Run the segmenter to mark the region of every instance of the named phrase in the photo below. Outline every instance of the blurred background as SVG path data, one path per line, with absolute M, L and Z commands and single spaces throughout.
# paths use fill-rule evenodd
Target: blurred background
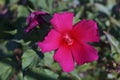
M 0 0 L 0 80 L 120 80 L 120 0 Z M 52 57 L 54 53 L 55 52 L 51 52 L 43 55 L 36 44 L 38 41 L 42 41 L 48 30 L 45 29 L 41 27 L 41 28 L 37 27 L 35 28 L 31 31 L 27 33 L 25 31 L 26 27 L 27 29 L 26 19 L 32 11 L 43 11 L 48 12 L 51 16 L 56 12 L 60 12 L 69 11 L 74 12 L 75 16 L 74 18 L 74 22 L 76 22 L 82 19 L 92 19 L 96 21 L 99 28 L 100 36 L 101 40 L 100 43 L 96 43 L 92 44 L 99 52 L 99 60 L 91 63 L 85 64 L 81 66 L 76 66 L 75 70 L 74 71 L 70 73 L 66 73 L 62 71 L 59 65 L 54 61 Z M 48 19 L 48 17 L 45 18 Z

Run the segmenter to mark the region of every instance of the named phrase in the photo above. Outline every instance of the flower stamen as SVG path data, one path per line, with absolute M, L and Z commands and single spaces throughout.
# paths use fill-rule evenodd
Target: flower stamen
M 65 34 L 64 38 L 65 42 L 69 45 L 72 45 L 73 44 L 73 40 L 70 35 L 66 34 Z

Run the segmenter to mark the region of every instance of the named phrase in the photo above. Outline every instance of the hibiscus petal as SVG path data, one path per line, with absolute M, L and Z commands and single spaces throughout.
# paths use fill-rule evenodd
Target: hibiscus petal
M 30 23 L 31 21 L 35 16 L 36 15 L 32 13 L 27 17 L 26 21 L 29 25 L 29 21 Z
M 60 32 L 68 31 L 72 29 L 73 13 L 71 12 L 66 12 L 62 13 L 55 13 L 53 17 L 50 22 L 51 22 L 51 23 L 56 30 Z
M 54 59 L 59 63 L 63 70 L 63 71 L 67 72 L 71 72 L 74 68 L 74 64 L 72 54 L 70 49 L 69 51 L 69 49 L 64 47 L 60 47 L 56 52 L 54 55 Z
M 28 25 L 27 29 L 24 31 L 28 32 L 32 29 L 37 26 L 43 22 L 43 20 L 41 16 L 47 14 L 46 12 L 38 11 L 34 11 L 36 12 L 32 12 L 27 18 L 26 21 Z
M 99 37 L 98 28 L 96 22 L 95 22 L 92 20 L 83 20 L 75 24 L 73 30 L 76 34 L 77 36 L 80 40 L 80 41 L 91 42 L 99 42 L 100 38 Z
M 28 32 L 35 27 L 39 25 L 38 20 L 37 22 L 34 18 L 31 22 L 30 24 L 29 22 L 29 25 L 25 31 Z
M 40 47 L 42 52 L 48 52 L 54 50 L 58 48 L 60 44 L 60 39 L 61 41 L 60 36 L 61 36 L 60 33 L 59 34 L 56 30 L 52 29 L 51 30 L 45 38 L 46 39 L 42 42 L 38 42 L 38 46 Z
M 39 15 L 48 14 L 46 12 L 38 11 L 34 11 L 36 12 L 32 12 L 27 18 L 26 21 L 29 25 L 29 21 L 30 23 L 32 19 L 33 20 L 37 14 L 37 17 Z
M 81 44 L 79 45 L 78 43 L 74 43 L 74 45 L 72 47 L 72 52 L 74 59 L 77 63 L 78 65 L 82 65 L 82 64 L 94 61 L 98 59 L 98 54 L 96 53 L 98 53 L 96 49 L 91 46 L 87 44 Z

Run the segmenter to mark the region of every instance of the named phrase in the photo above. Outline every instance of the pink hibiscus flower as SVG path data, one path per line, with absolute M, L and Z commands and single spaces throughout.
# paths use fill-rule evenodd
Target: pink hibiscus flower
M 98 58 L 97 50 L 88 44 L 88 42 L 99 42 L 98 28 L 97 27 L 96 22 L 95 22 L 92 20 L 83 20 L 79 22 L 74 25 L 72 24 L 73 20 L 73 13 L 71 12 L 66 12 L 62 13 L 55 13 L 52 19 L 51 18 L 51 23 L 54 28 L 52 29 L 51 30 L 45 38 L 46 39 L 42 42 L 38 42 L 38 46 L 40 47 L 42 52 L 48 52 L 53 50 L 57 50 L 56 51 L 53 58 L 60 64 L 63 70 L 63 71 L 67 72 L 71 72 L 74 68 L 75 64 L 73 63 L 77 63 L 79 65 L 97 60 Z
M 40 11 L 37 11 L 33 12 L 28 16 L 26 21 L 28 25 L 27 29 L 24 31 L 28 32 L 32 29 L 40 24 L 45 22 L 45 21 L 42 16 L 49 14 L 48 13 Z

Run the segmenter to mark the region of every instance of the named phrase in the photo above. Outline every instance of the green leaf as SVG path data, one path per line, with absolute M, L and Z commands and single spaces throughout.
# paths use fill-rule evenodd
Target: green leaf
M 53 13 L 53 1 L 51 0 L 47 0 L 45 1 L 49 4 L 46 5 L 50 5 L 47 7 L 49 8 L 49 12 L 52 13 Z
M 24 46 L 28 46 L 29 45 L 31 41 L 25 42 L 22 40 L 24 39 L 20 40 L 13 40 L 23 45 Z
M 16 80 L 24 80 L 24 78 L 22 77 L 24 77 L 22 72 L 20 70 L 16 77 Z
M 5 0 L 0 0 L 0 4 L 1 6 L 5 4 Z
M 0 80 L 9 80 L 11 76 L 15 73 L 15 67 L 17 67 L 16 63 L 11 60 L 12 59 L 7 58 L 5 59 L 0 60 Z
M 25 50 L 24 54 L 23 52 L 22 61 L 22 69 L 28 68 L 29 66 L 29 68 L 35 66 L 36 66 L 36 65 L 39 61 L 40 59 L 36 53 L 34 53 L 36 52 L 31 49 L 27 48 L 27 50 Z
M 118 27 L 120 28 L 120 21 L 119 21 L 112 17 L 110 17 L 110 19 L 111 23 L 112 23 Z
M 54 7 L 57 11 L 61 11 L 62 10 L 67 9 L 67 6 L 65 2 L 64 1 L 60 1 L 54 4 L 58 5 L 56 6 L 58 7 Z M 62 6 L 61 7 L 61 5 L 62 5 Z
M 114 52 L 120 53 L 120 46 L 119 42 L 115 39 L 115 37 L 108 33 L 104 31 L 105 34 L 108 39 L 109 42 L 111 46 L 112 53 L 116 53 Z
M 53 71 L 46 70 L 39 68 L 34 68 L 27 70 L 25 73 L 24 80 L 57 80 L 58 75 L 52 72 Z
M 49 11 L 49 8 L 46 2 L 48 1 L 46 0 L 40 0 L 39 2 L 38 0 L 38 5 L 42 8 L 47 11 Z M 53 0 L 49 0 L 51 1 Z
M 4 33 L 8 33 L 12 35 L 15 35 L 17 32 L 16 28 L 15 30 L 9 31 L 4 31 Z
M 14 3 L 18 2 L 18 0 L 10 0 L 10 3 Z
M 71 73 L 77 80 L 81 80 L 81 79 L 76 70 L 75 70 L 72 72 Z
M 52 64 L 54 60 L 53 61 L 53 56 L 54 52 L 50 52 L 52 53 L 45 53 L 44 55 L 44 59 L 43 59 L 45 67 L 46 66 L 52 67 L 51 66 Z
M 55 79 L 57 79 L 59 75 L 50 70 L 46 69 L 44 69 L 44 70 L 47 76 L 48 75 L 52 77 Z
M 110 12 L 107 7 L 101 4 L 97 3 L 93 4 L 95 5 L 95 7 L 97 10 L 106 14 L 109 16 L 110 14 Z
M 87 11 L 87 19 L 92 19 L 96 17 L 96 14 L 90 13 L 92 12 Z
M 116 62 L 120 62 L 120 54 L 114 53 L 112 56 Z
M 116 4 L 116 0 L 107 0 L 107 6 L 109 10 L 112 10 L 113 6 Z
M 77 23 L 80 19 L 81 15 L 82 16 L 84 9 L 84 7 L 80 7 L 79 11 L 77 12 L 74 18 L 74 23 Z
M 18 13 L 17 17 L 27 17 L 29 14 L 29 12 L 27 8 L 23 6 L 18 6 L 17 11 Z
M 78 66 L 77 70 L 81 72 L 84 72 L 92 68 L 91 64 L 90 63 L 86 63 L 86 64 L 79 66 Z

